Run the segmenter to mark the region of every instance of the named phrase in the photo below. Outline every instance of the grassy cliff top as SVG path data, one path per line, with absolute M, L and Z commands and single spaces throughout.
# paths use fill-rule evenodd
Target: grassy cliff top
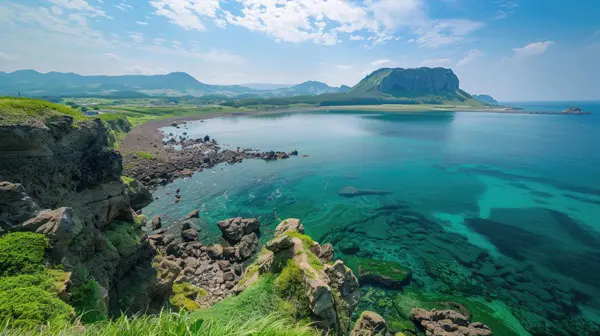
M 25 98 L 7 97 L 0 97 L 0 125 L 17 124 L 33 124 L 41 121 L 42 122 L 52 117 L 66 115 L 73 117 L 76 120 L 83 120 L 86 118 L 82 113 L 67 106 L 52 103 L 42 100 Z

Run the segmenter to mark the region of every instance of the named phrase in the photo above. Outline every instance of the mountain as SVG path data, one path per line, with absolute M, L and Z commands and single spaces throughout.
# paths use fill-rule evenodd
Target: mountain
M 490 105 L 500 105 L 500 103 L 491 96 L 489 95 L 483 94 L 479 94 L 481 95 L 473 95 L 472 97 L 476 100 L 482 103 Z
M 444 96 L 455 96 L 459 90 L 459 79 L 451 69 L 441 68 L 432 68 L 422 67 L 409 69 L 397 68 L 383 68 L 375 71 L 360 81 L 357 85 L 350 89 L 348 93 L 354 95 L 382 96 L 401 97 Z
M 340 93 L 344 93 L 350 91 L 351 88 L 350 87 L 346 85 L 341 85 L 343 86 L 340 86 L 337 92 Z
M 244 83 L 246 84 L 241 84 L 241 86 L 249 88 L 256 90 L 262 90 L 267 91 L 280 89 L 287 88 L 294 86 L 293 84 L 282 84 L 262 83 Z
M 163 75 L 84 76 L 73 73 L 63 73 L 57 72 L 41 73 L 34 70 L 21 70 L 10 73 L 0 73 L 0 95 L 15 95 L 19 92 L 24 95 L 31 96 L 66 95 L 108 95 L 117 91 L 130 91 L 151 95 L 203 95 L 207 93 L 231 95 L 256 92 L 252 89 L 240 86 L 227 86 L 211 85 L 200 82 L 190 75 L 183 72 L 176 72 Z
M 313 95 L 318 95 L 326 93 L 333 93 L 338 92 L 339 88 L 331 87 L 323 82 L 313 81 L 308 81 L 303 83 L 286 88 L 280 89 L 273 91 L 273 94 L 279 96 L 290 96 Z
M 287 98 L 238 100 L 224 103 L 229 106 L 249 106 L 258 104 L 279 105 L 302 103 L 326 106 L 361 105 L 394 104 L 460 104 L 478 106 L 483 105 L 472 98 L 470 94 L 460 89 L 458 78 L 451 69 L 422 67 L 413 69 L 393 68 L 383 68 L 375 71 L 367 76 L 352 88 L 344 87 L 332 88 L 323 83 L 315 82 L 307 82 L 288 89 L 302 92 L 302 87 L 313 88 L 312 95 L 294 95 Z M 315 88 L 330 91 L 316 95 Z
M 149 96 L 195 96 L 218 95 L 243 98 L 259 98 L 282 97 L 305 95 L 316 95 L 326 93 L 338 92 L 339 88 L 331 87 L 324 83 L 315 81 L 310 81 L 296 85 L 250 83 L 246 86 L 234 85 L 212 85 L 201 82 L 185 72 L 177 72 L 161 75 L 86 76 L 73 73 L 65 73 L 55 72 L 41 73 L 34 70 L 21 70 L 10 73 L 0 72 L 0 96 L 5 95 L 13 96 L 19 94 L 26 96 L 60 96 L 91 95 L 112 97 L 113 96 L 125 96 L 125 92 L 132 97 Z

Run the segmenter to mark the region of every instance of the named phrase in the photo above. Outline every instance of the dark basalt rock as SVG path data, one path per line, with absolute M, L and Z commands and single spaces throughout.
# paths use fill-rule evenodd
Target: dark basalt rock
M 257 219 L 253 218 L 246 219 L 239 217 L 235 218 L 230 218 L 216 223 L 221 230 L 224 237 L 231 242 L 237 242 L 241 240 L 244 236 L 254 232 L 258 232 L 260 223 Z

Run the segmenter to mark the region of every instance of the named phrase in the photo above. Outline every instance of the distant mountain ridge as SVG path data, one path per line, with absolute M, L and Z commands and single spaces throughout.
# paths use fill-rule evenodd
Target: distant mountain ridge
M 500 103 L 491 96 L 486 94 L 482 94 L 478 95 L 473 95 L 473 98 L 476 100 L 485 104 L 492 105 L 500 105 Z
M 310 81 L 295 85 L 284 85 L 255 83 L 248 87 L 237 85 L 212 85 L 201 82 L 192 76 L 184 72 L 175 72 L 162 75 L 123 75 L 115 76 L 101 75 L 89 76 L 72 73 L 51 72 L 43 73 L 33 70 L 21 70 L 10 73 L 0 72 L 0 95 L 14 95 L 21 94 L 27 96 L 57 96 L 80 95 L 111 95 L 128 92 L 138 95 L 157 96 L 179 96 L 186 95 L 197 96 L 210 95 L 271 97 L 281 97 L 303 95 L 315 95 L 325 93 L 337 92 L 339 88 L 331 87 L 324 83 L 315 81 Z

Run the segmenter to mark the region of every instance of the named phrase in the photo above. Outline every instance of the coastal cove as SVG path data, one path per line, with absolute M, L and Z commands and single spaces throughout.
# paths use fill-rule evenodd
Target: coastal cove
M 239 164 L 221 164 L 158 188 L 152 193 L 157 199 L 142 211 L 146 216 L 160 215 L 165 223 L 174 222 L 196 208 L 201 212 L 197 220 L 201 242 L 212 243 L 219 241 L 220 232 L 215 223 L 224 218 L 235 217 L 258 218 L 262 224 L 261 244 L 265 243 L 283 218 L 300 218 L 309 236 L 322 243 L 332 243 L 338 256 L 350 266 L 365 258 L 396 263 L 412 271 L 412 283 L 402 291 L 376 286 L 363 286 L 358 313 L 366 309 L 378 312 L 397 330 L 402 330 L 403 313 L 413 302 L 455 301 L 469 308 L 475 320 L 485 322 L 497 335 L 562 334 L 586 335 L 596 331 L 600 318 L 600 257 L 600 226 L 597 221 L 600 211 L 600 154 L 597 150 L 600 104 L 581 104 L 582 108 L 595 114 L 584 116 L 543 115 L 433 111 L 394 113 L 383 111 L 349 109 L 275 113 L 221 117 L 187 123 L 185 128 L 170 127 L 167 121 L 160 121 L 164 134 L 185 135 L 193 139 L 210 135 L 225 149 L 251 148 L 263 151 L 299 151 L 299 156 L 280 161 L 245 160 Z M 512 103 L 527 110 L 559 111 L 572 105 Z M 338 192 L 348 186 L 359 189 L 355 198 Z M 387 193 L 360 195 L 360 189 Z M 175 189 L 180 189 L 181 201 L 174 203 Z

